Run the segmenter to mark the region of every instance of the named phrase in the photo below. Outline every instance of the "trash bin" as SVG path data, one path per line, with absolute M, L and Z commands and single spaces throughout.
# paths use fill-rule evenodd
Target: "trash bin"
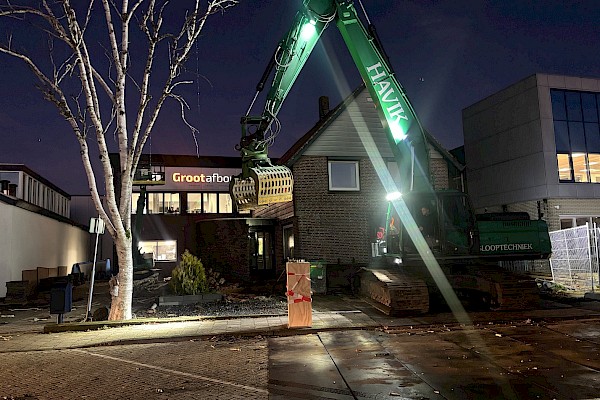
M 50 308 L 50 314 L 63 314 L 72 311 L 72 296 L 73 286 L 71 282 L 55 282 L 51 289 Z
M 310 262 L 310 269 L 311 289 L 314 294 L 326 294 L 327 292 L 326 265 L 321 261 L 316 261 L 314 262 Z

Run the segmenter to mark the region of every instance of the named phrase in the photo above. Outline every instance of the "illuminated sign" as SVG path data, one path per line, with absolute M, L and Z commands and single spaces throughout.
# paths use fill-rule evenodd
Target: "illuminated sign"
M 222 175 L 216 172 L 209 175 L 203 173 L 199 174 L 183 174 L 179 172 L 172 172 L 172 181 L 178 183 L 182 182 L 191 183 L 229 183 L 232 177 L 228 175 Z

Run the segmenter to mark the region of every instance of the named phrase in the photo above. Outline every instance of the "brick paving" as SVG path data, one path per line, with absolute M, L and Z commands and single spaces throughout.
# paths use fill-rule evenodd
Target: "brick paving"
M 405 318 L 393 318 L 380 314 L 358 299 L 333 296 L 325 298 L 314 306 L 312 327 L 287 329 L 287 315 L 202 320 L 139 325 L 89 331 L 42 334 L 42 329 L 47 320 L 39 320 L 43 313 L 39 311 L 15 312 L 15 319 L 0 325 L 0 397 L 31 395 L 39 399 L 74 398 L 100 399 L 193 398 L 228 399 L 268 399 L 266 390 L 268 350 L 265 337 L 360 329 L 375 330 L 406 329 L 433 324 L 457 323 L 451 313 Z M 474 324 L 485 324 L 500 321 L 600 318 L 600 302 L 591 302 L 579 307 L 554 305 L 543 309 L 519 312 L 473 313 L 469 314 Z
M 17 396 L 41 399 L 188 399 L 268 399 L 267 382 L 268 351 L 265 339 L 250 339 L 227 341 L 190 341 L 170 343 L 158 343 L 48 351 L 10 353 L 2 355 L 3 364 L 0 376 L 0 397 Z

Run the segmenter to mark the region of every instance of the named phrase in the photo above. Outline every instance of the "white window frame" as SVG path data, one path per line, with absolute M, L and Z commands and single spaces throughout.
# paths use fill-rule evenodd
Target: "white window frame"
M 360 191 L 360 180 L 359 165 L 359 161 L 353 160 L 328 160 L 328 183 L 330 191 Z M 356 187 L 346 187 L 334 186 L 332 180 L 332 176 L 331 169 L 333 164 L 351 164 L 355 166 L 355 173 Z

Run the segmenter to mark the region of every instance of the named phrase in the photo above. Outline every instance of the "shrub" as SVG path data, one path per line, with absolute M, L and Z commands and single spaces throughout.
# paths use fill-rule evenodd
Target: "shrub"
M 172 271 L 172 278 L 170 282 L 171 287 L 177 295 L 194 295 L 208 291 L 208 285 L 204 268 L 201 260 L 186 250 L 181 257 L 181 263 Z

